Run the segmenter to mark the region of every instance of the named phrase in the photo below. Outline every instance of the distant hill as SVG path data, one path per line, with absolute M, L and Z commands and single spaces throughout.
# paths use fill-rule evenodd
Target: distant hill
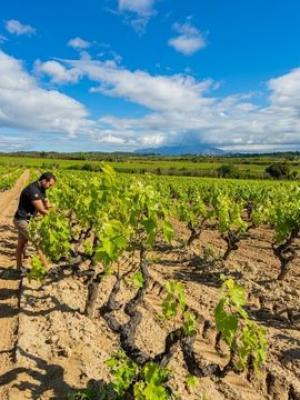
M 198 154 L 205 155 L 221 155 L 226 153 L 222 150 L 208 145 L 202 144 L 198 144 L 194 145 L 186 146 L 181 145 L 173 146 L 164 146 L 156 148 L 150 148 L 140 149 L 135 151 L 136 154 L 141 154 L 145 155 L 148 154 L 171 155 L 178 155 L 195 154 L 200 155 Z

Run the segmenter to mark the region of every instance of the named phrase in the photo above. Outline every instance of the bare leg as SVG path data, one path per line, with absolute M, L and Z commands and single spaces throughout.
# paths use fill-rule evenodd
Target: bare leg
M 28 242 L 26 243 L 25 244 L 23 250 L 23 259 L 28 258 L 27 249 Z
M 24 248 L 25 248 L 28 242 L 28 240 L 24 237 L 21 235 L 19 235 L 18 240 L 16 252 L 16 257 L 17 269 L 19 269 L 22 267 L 23 257 Z

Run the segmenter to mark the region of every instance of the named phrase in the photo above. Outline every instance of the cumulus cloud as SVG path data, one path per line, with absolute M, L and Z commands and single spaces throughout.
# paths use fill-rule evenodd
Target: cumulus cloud
M 263 150 L 300 149 L 300 68 L 292 70 L 284 75 L 270 79 L 266 84 L 265 98 L 263 104 L 258 102 L 254 93 L 242 93 L 229 96 L 218 96 L 215 92 L 217 83 L 208 79 L 202 81 L 187 75 L 152 75 L 148 72 L 137 70 L 130 70 L 112 60 L 100 61 L 86 57 L 74 60 L 38 61 L 35 68 L 42 74 L 49 76 L 52 82 L 60 83 L 64 82 L 75 83 L 80 78 L 85 78 L 91 82 L 93 92 L 115 97 L 143 106 L 144 112 L 140 118 L 121 118 L 114 115 L 103 115 L 93 121 L 84 106 L 72 98 L 57 91 L 43 89 L 32 76 L 25 71 L 20 61 L 0 51 L 0 128 L 21 129 L 25 131 L 55 133 L 62 136 L 87 135 L 102 148 L 114 150 L 132 150 L 137 148 L 184 144 L 192 145 L 201 142 L 225 149 L 255 151 Z
M 14 34 L 18 36 L 22 35 L 26 35 L 30 36 L 36 33 L 36 29 L 31 26 L 32 25 L 28 25 L 22 24 L 20 21 L 13 19 L 9 20 L 8 19 L 5 23 L 5 27 L 8 32 L 12 34 Z
M 200 81 L 196 81 L 193 77 L 179 74 L 171 76 L 166 76 L 160 75 L 154 76 L 146 72 L 138 70 L 131 71 L 118 65 L 115 61 L 111 60 L 106 61 L 86 60 L 67 60 L 65 63 L 73 69 L 80 71 L 92 81 L 99 82 L 99 85 L 92 88 L 92 92 L 100 92 L 110 96 L 124 98 L 153 110 L 164 111 L 168 110 L 179 111 L 195 111 L 206 104 L 211 103 L 213 99 L 206 98 L 200 95 L 205 91 L 214 83 L 210 80 Z
M 287 107 L 289 108 L 297 106 L 298 111 L 300 111 L 300 68 L 296 68 L 289 73 L 280 77 L 272 79 L 267 83 L 272 93 L 270 97 L 274 106 L 278 106 L 283 108 Z
M 91 43 L 79 37 L 75 37 L 75 38 L 69 40 L 67 44 L 71 47 L 76 50 L 83 50 L 89 48 L 91 45 Z
M 52 61 L 42 62 L 38 59 L 35 63 L 34 70 L 37 75 L 41 76 L 45 75 L 49 77 L 51 82 L 56 84 L 75 83 L 79 80 L 81 75 L 80 71 L 75 68 L 69 69 L 65 68 L 62 64 L 56 61 L 50 60 Z
M 143 106 L 148 110 L 142 118 L 117 118 L 112 115 L 100 118 L 97 122 L 98 130 L 95 134 L 96 140 L 101 140 L 102 134 L 107 138 L 119 138 L 124 145 L 134 148 L 152 144 L 153 146 L 183 143 L 205 142 L 221 148 L 241 150 L 276 148 L 283 146 L 300 147 L 300 103 L 299 99 L 300 79 L 300 68 L 292 71 L 283 76 L 271 79 L 266 84 L 266 105 L 261 105 L 255 101 L 255 94 L 244 93 L 223 97 L 217 97 L 213 91 L 218 86 L 211 80 L 200 81 L 188 75 L 152 75 L 143 71 L 131 71 L 111 61 L 102 62 L 90 59 L 88 60 L 66 60 L 65 64 L 69 69 L 76 68 L 91 81 L 99 83 L 91 91 L 122 98 Z
M 0 51 L 0 128 L 10 128 L 28 130 L 32 130 L 38 132 L 54 132 L 73 136 L 81 132 L 89 132 L 92 128 L 93 122 L 88 119 L 88 113 L 84 106 L 72 98 L 57 91 L 53 90 L 46 90 L 38 86 L 34 78 L 25 71 L 20 61 L 10 56 L 2 51 Z
M 206 41 L 202 33 L 195 27 L 188 22 L 183 24 L 175 23 L 172 28 L 178 33 L 178 36 L 171 38 L 167 43 L 177 51 L 187 56 L 193 55 L 195 53 L 206 46 Z
M 118 11 L 123 14 L 125 14 L 125 22 L 129 23 L 134 29 L 138 34 L 143 34 L 150 19 L 155 14 L 154 5 L 156 0 L 118 0 Z

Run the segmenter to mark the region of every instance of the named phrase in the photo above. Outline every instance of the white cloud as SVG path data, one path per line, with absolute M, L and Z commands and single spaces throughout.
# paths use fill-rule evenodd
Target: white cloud
M 111 60 L 104 62 L 93 60 L 70 60 L 65 63 L 79 71 L 93 81 L 101 84 L 91 89 L 92 92 L 100 92 L 110 96 L 121 97 L 151 109 L 161 111 L 172 110 L 177 111 L 188 111 L 197 110 L 206 104 L 211 103 L 214 99 L 205 98 L 200 94 L 209 89 L 213 82 L 210 80 L 200 82 L 189 76 L 182 75 L 164 76 L 161 75 L 153 76 L 143 71 L 137 70 L 133 72 L 121 67 Z
M 31 26 L 22 24 L 20 21 L 12 19 L 5 22 L 5 27 L 8 32 L 12 34 L 16 34 L 18 36 L 22 35 L 26 35 L 30 36 L 34 34 L 35 34 L 36 30 Z
M 295 107 L 297 104 L 297 108 L 300 112 L 300 68 L 296 68 L 289 73 L 280 77 L 272 79 L 269 81 L 268 85 L 272 92 L 271 97 L 272 103 L 277 106 L 282 108 L 287 107 Z
M 168 43 L 171 46 L 177 51 L 187 56 L 193 55 L 195 53 L 206 46 L 206 41 L 202 33 L 195 27 L 188 22 L 182 24 L 176 23 L 173 27 L 174 29 L 179 35 L 169 40 Z
M 118 3 L 119 10 L 122 12 L 124 11 L 128 11 L 133 12 L 141 16 L 147 16 L 152 14 L 153 12 L 154 0 L 119 0 Z
M 43 63 L 39 59 L 35 63 L 34 69 L 35 73 L 39 76 L 45 75 L 49 77 L 51 82 L 56 84 L 71 83 L 77 83 L 80 78 L 81 72 L 74 68 L 72 69 L 67 69 L 60 63 L 56 61 L 48 61 Z
M 95 137 L 96 141 L 99 143 L 103 143 L 111 145 L 122 145 L 126 142 L 125 141 L 123 138 L 115 136 L 108 132 L 109 133 L 105 133 L 105 131 L 101 131 L 102 135 L 98 137 Z
M 217 86 L 212 80 L 200 81 L 188 75 L 152 75 L 144 71 L 131 71 L 111 60 L 103 61 L 90 59 L 87 55 L 79 60 L 68 60 L 37 62 L 36 69 L 40 73 L 47 74 L 56 83 L 66 82 L 73 83 L 82 77 L 89 79 L 94 86 L 93 92 L 100 92 L 105 95 L 117 97 L 145 107 L 144 114 L 139 118 L 120 118 L 113 115 L 102 116 L 97 120 L 90 119 L 84 106 L 72 98 L 54 90 L 46 90 L 40 87 L 35 79 L 25 71 L 21 62 L 0 51 L 0 129 L 9 128 L 33 132 L 57 133 L 61 137 L 79 135 L 88 135 L 103 148 L 114 150 L 130 150 L 143 147 L 153 147 L 163 145 L 192 144 L 202 142 L 226 149 L 256 151 L 260 150 L 300 149 L 300 69 L 295 69 L 286 74 L 269 80 L 266 84 L 267 91 L 264 104 L 256 103 L 255 93 L 243 93 L 222 97 L 213 92 Z
M 0 52 L 0 128 L 10 128 L 26 130 L 30 130 L 38 132 L 54 132 L 72 136 L 82 132 L 88 133 L 93 127 L 93 122 L 88 119 L 88 114 L 84 106 L 72 98 L 57 91 L 53 90 L 46 90 L 38 86 L 34 78 L 27 73 L 22 66 L 21 62 L 1 51 Z
M 118 9 L 120 13 L 125 14 L 125 22 L 131 25 L 136 32 L 140 35 L 144 33 L 147 25 L 151 17 L 156 14 L 154 9 L 154 5 L 156 0 L 118 0 Z
M 79 37 L 75 37 L 75 38 L 69 40 L 67 44 L 71 47 L 75 49 L 76 50 L 83 50 L 89 48 L 91 45 L 91 43 Z
M 267 105 L 260 105 L 255 103 L 255 93 L 245 93 L 222 97 L 218 97 L 210 93 L 218 86 L 211 80 L 200 81 L 186 75 L 152 75 L 143 71 L 130 71 L 112 61 L 103 62 L 90 60 L 69 60 L 64 62 L 70 68 L 76 68 L 85 76 L 93 82 L 98 82 L 98 86 L 93 88 L 93 92 L 100 92 L 107 95 L 122 98 L 143 106 L 149 110 L 142 118 L 117 118 L 113 116 L 106 116 L 97 121 L 98 127 L 95 137 L 101 138 L 101 135 L 110 135 L 115 138 L 120 138 L 124 146 L 134 148 L 152 144 L 153 145 L 203 142 L 226 148 L 254 150 L 268 148 L 277 148 L 281 146 L 300 147 L 300 68 L 294 70 L 283 76 L 272 79 L 267 83 L 268 90 Z

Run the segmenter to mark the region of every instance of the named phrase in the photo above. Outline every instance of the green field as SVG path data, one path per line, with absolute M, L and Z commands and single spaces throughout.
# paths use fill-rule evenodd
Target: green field
M 296 157 L 245 157 L 188 157 L 184 158 L 174 157 L 165 158 L 153 157 L 116 157 L 104 158 L 105 162 L 110 165 L 119 172 L 135 173 L 139 173 L 143 174 L 149 172 L 161 175 L 172 175 L 210 177 L 219 177 L 218 169 L 222 166 L 229 165 L 234 167 L 235 172 L 227 176 L 230 177 L 243 179 L 266 179 L 270 177 L 265 171 L 266 167 L 272 164 L 284 163 L 288 166 L 291 173 L 294 173 L 293 180 L 300 174 L 300 160 Z M 58 168 L 74 170 L 77 169 L 81 170 L 100 171 L 102 160 L 96 160 L 90 159 L 86 160 L 74 159 L 27 157 L 21 157 L 0 155 L 0 165 L 9 166 L 36 167 L 43 169 L 52 169 Z

